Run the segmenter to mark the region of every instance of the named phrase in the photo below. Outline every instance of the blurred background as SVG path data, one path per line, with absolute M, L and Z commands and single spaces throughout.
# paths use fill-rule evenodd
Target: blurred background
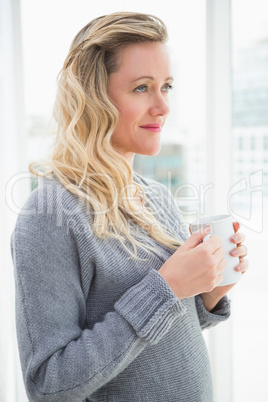
M 268 0 L 182 0 L 161 2 L 120 0 L 92 2 L 88 0 L 0 0 L 0 188 L 1 192 L 0 263 L 0 402 L 27 402 L 21 375 L 16 342 L 14 315 L 14 289 L 13 268 L 10 255 L 10 238 L 19 211 L 35 184 L 28 171 L 29 163 L 46 155 L 53 141 L 52 111 L 56 89 L 56 77 L 60 70 L 74 35 L 86 24 L 95 17 L 117 11 L 136 11 L 154 14 L 163 19 L 169 29 L 169 44 L 175 80 L 171 98 L 171 113 L 163 132 L 161 152 L 155 157 L 136 156 L 134 168 L 137 172 L 160 181 L 171 190 L 187 222 L 209 215 L 227 213 L 240 222 L 246 237 L 250 270 L 230 294 L 232 302 L 232 319 L 214 329 L 204 333 L 211 357 L 215 388 L 215 402 L 268 402 L 268 390 L 266 384 L 268 369 L 268 315 L 265 309 L 267 296 L 268 266 L 265 250 L 267 246 L 268 174 Z

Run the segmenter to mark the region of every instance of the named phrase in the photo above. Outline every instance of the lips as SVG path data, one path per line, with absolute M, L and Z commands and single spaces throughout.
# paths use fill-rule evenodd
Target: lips
M 151 131 L 156 132 L 160 132 L 161 130 L 161 126 L 160 124 L 156 124 L 152 123 L 153 124 L 148 124 L 140 126 L 140 128 L 141 128 Z

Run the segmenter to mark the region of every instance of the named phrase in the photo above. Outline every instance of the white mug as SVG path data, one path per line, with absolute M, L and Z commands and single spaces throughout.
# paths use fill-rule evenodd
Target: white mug
M 222 246 L 225 250 L 224 259 L 228 262 L 222 274 L 223 278 L 222 282 L 217 286 L 222 286 L 232 284 L 238 282 L 241 277 L 241 273 L 236 271 L 235 271 L 234 267 L 239 264 L 239 258 L 231 256 L 229 253 L 235 246 L 235 244 L 231 242 L 230 238 L 234 233 L 232 218 L 230 215 L 217 215 L 204 218 L 190 224 L 191 231 L 193 232 L 201 229 L 205 226 L 209 224 L 211 226 L 211 230 L 208 233 L 203 240 L 204 241 L 208 240 L 211 235 L 216 235 L 222 238 Z

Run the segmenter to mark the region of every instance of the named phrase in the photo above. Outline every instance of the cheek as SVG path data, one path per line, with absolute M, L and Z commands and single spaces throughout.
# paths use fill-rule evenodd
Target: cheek
M 120 144 L 124 143 L 128 143 L 130 138 L 134 132 L 135 131 L 136 117 L 136 110 L 130 104 L 127 108 L 125 104 L 124 106 L 120 107 L 118 107 L 119 113 L 119 120 L 116 128 L 113 134 L 113 141 L 116 143 Z
M 124 125 L 131 126 L 137 122 L 138 122 L 144 112 L 144 109 L 142 105 L 142 102 L 129 102 L 129 104 L 123 106 L 120 111 L 120 117 Z

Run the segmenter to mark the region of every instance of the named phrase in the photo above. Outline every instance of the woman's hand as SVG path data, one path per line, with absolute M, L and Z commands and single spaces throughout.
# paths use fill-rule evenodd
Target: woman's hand
M 225 251 L 221 246 L 222 242 L 221 238 L 217 236 L 213 236 L 207 241 L 203 243 L 202 240 L 209 231 L 204 229 L 193 233 L 187 240 L 165 263 L 160 269 L 159 272 L 167 282 L 179 299 L 186 298 L 205 292 L 210 292 L 221 282 L 222 278 L 221 274 L 226 265 L 226 260 L 223 259 Z
M 245 239 L 245 235 L 242 233 L 237 233 L 240 228 L 240 224 L 238 222 L 234 222 L 233 225 L 235 233 L 231 238 L 231 242 L 237 245 L 229 254 L 235 257 L 239 257 L 239 264 L 235 266 L 235 270 L 243 274 L 247 271 L 248 267 L 248 261 L 244 258 L 247 254 L 247 248 L 242 244 Z M 214 288 L 211 292 L 208 292 L 201 294 L 203 301 L 204 305 L 208 311 L 211 311 L 216 305 L 219 301 L 229 290 L 235 286 L 235 284 L 230 284 L 232 285 L 227 285 Z

